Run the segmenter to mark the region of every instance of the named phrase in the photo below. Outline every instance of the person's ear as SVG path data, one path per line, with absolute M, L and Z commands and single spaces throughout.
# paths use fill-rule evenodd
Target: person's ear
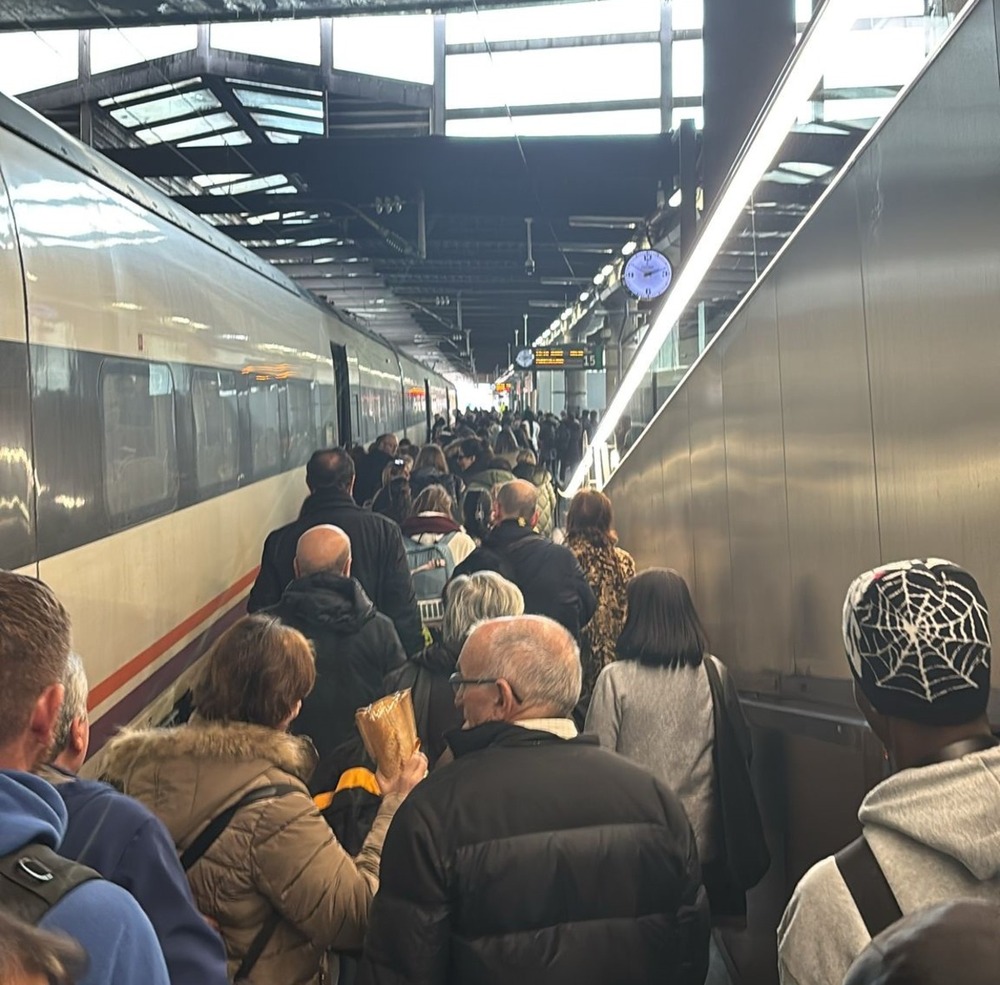
M 498 694 L 497 705 L 502 719 L 509 721 L 520 707 L 520 703 L 515 698 L 510 684 L 506 679 L 500 678 L 497 682 L 497 688 Z
M 88 716 L 84 715 L 74 719 L 70 724 L 69 748 L 74 757 L 78 757 L 82 760 L 85 759 L 89 747 L 90 729 Z
M 46 688 L 38 698 L 33 707 L 29 718 L 28 729 L 34 743 L 42 754 L 52 746 L 55 727 L 64 698 L 64 687 L 62 683 L 55 683 Z
M 533 528 L 537 526 L 539 522 L 540 518 L 540 511 L 536 508 L 531 517 L 530 526 Z

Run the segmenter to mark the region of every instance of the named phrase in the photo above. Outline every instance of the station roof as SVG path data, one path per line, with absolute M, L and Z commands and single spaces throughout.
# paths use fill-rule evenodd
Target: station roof
M 368 328 L 429 363 L 468 369 L 467 330 L 479 372 L 507 365 L 509 347 L 527 320 L 532 340 L 591 287 L 595 273 L 617 258 L 625 241 L 646 236 L 680 259 L 676 247 L 679 212 L 665 201 L 679 181 L 678 145 L 669 131 L 631 135 L 471 137 L 443 135 L 444 96 L 434 85 L 338 69 L 333 54 L 331 15 L 504 7 L 493 0 L 283 0 L 238 5 L 230 0 L 144 0 L 124 5 L 91 0 L 0 0 L 0 29 L 80 28 L 198 22 L 197 41 L 187 48 L 102 71 L 92 70 L 86 32 L 80 36 L 82 70 L 72 79 L 23 93 L 20 98 L 280 268 L 307 289 L 361 319 Z M 705 300 L 731 307 L 799 222 L 862 137 L 865 128 L 837 124 L 802 127 L 793 132 L 749 213 L 703 287 Z M 320 16 L 316 59 L 298 61 L 220 48 L 204 21 Z M 657 124 L 694 100 L 619 96 L 613 103 L 591 100 L 557 105 L 448 108 L 448 118 L 468 125 L 554 112 L 579 118 L 614 113 L 655 113 Z M 618 35 L 480 44 L 435 42 L 436 58 L 583 46 L 661 48 L 659 31 L 640 30 Z M 699 31 L 680 32 L 673 39 L 694 40 Z M 862 95 L 892 98 L 890 90 Z

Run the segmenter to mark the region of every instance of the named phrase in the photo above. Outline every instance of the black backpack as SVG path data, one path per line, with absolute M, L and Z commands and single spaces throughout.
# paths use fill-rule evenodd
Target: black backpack
M 61 857 L 48 847 L 34 842 L 0 858 L 0 908 L 30 924 L 38 924 L 48 911 L 73 889 L 86 882 L 102 878 L 98 872 L 78 862 Z

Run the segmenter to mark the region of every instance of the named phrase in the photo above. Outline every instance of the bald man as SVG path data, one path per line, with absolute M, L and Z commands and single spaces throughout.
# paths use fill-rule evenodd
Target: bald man
M 583 626 L 590 620 L 596 608 L 596 598 L 572 552 L 566 547 L 554 544 L 536 532 L 539 515 L 537 507 L 537 489 L 532 482 L 519 479 L 501 485 L 494 500 L 493 526 L 482 542 L 481 546 L 456 567 L 454 575 L 469 574 L 482 570 L 496 571 L 519 587 L 524 597 L 526 613 L 548 616 L 563 626 L 577 639 Z
M 332 525 L 319 525 L 309 529 L 298 539 L 293 567 L 296 578 L 287 586 L 278 604 L 262 611 L 301 631 L 312 643 L 316 652 L 317 682 L 290 728 L 295 733 L 310 736 L 322 758 L 354 734 L 354 712 L 384 694 L 384 675 L 404 665 L 406 657 L 391 619 L 377 611 L 359 582 L 351 576 L 352 542 L 343 529 Z
M 678 798 L 646 771 L 577 734 L 570 714 L 580 695 L 581 671 L 577 646 L 566 628 L 540 615 L 487 620 L 471 633 L 462 650 L 452 682 L 465 726 L 448 737 L 456 762 L 437 770 L 413 792 L 394 818 L 382 852 L 380 890 L 373 902 L 361 973 L 363 985 L 580 985 L 586 983 L 702 985 L 707 970 L 709 918 L 693 834 Z

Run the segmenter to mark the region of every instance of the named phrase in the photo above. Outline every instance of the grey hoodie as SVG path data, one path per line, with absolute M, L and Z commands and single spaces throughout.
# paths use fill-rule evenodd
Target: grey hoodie
M 1000 903 L 1000 747 L 949 762 L 898 772 L 875 787 L 864 800 L 858 814 L 865 836 L 888 881 L 904 914 L 942 901 L 971 897 Z M 778 927 L 779 974 L 782 985 L 841 985 L 852 962 L 871 940 L 832 856 L 814 865 L 799 883 Z

